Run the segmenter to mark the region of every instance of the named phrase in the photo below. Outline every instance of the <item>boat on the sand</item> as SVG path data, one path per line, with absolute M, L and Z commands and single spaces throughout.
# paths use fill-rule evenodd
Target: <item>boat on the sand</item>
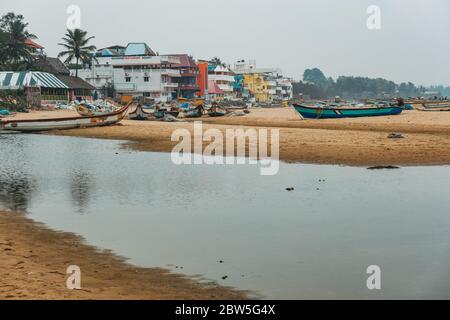
M 152 114 L 144 110 L 141 104 L 138 104 L 134 110 L 128 114 L 128 118 L 131 120 L 135 120 L 140 121 L 149 120 L 150 117 L 152 117 Z
M 132 103 L 127 104 L 129 105 L 124 106 L 116 111 L 106 114 L 83 117 L 48 118 L 20 120 L 14 120 L 0 121 L 0 130 L 14 131 L 19 132 L 37 132 L 55 130 L 62 130 L 80 128 L 96 127 L 113 125 L 119 123 L 126 115 Z
M 204 110 L 202 106 L 198 106 L 198 107 L 194 109 L 188 110 L 184 112 L 185 118 L 200 118 L 203 114 Z
M 197 107 L 200 106 L 204 106 L 205 104 L 205 99 L 201 98 L 191 99 L 182 98 L 178 98 L 178 101 L 181 103 L 188 103 L 192 105 Z
M 176 118 L 178 117 L 180 112 L 178 111 L 177 111 L 159 110 L 154 112 L 154 117 L 158 119 L 163 119 L 166 115 L 170 115 Z
M 208 112 L 208 115 L 211 117 L 220 117 L 225 116 L 228 112 L 226 110 L 219 108 L 221 107 L 214 106 L 213 107 L 212 106 Z
M 399 107 L 392 106 L 384 107 L 371 107 L 349 108 L 332 107 L 332 108 L 327 107 L 323 106 L 306 106 L 297 104 L 293 104 L 294 109 L 304 118 L 315 119 L 340 118 L 367 117 L 382 116 L 397 115 L 403 112 L 403 108 Z
M 442 103 L 423 103 L 422 106 L 426 109 L 443 109 L 450 108 L 450 103 L 446 102 Z

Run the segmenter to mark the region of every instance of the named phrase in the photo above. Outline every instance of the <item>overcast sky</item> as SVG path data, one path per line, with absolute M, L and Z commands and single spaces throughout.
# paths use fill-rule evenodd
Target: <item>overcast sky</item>
M 353 75 L 388 78 L 397 82 L 410 81 L 420 84 L 450 84 L 450 1 L 446 0 L 151 0 L 19 0 L 9 1 L 1 0 L 0 5 L 0 14 L 10 11 L 23 14 L 30 24 L 29 29 L 39 37 L 38 42 L 44 46 L 49 56 L 55 56 L 59 50 L 57 44 L 65 33 L 68 6 L 72 4 L 81 7 L 81 27 L 96 37 L 94 43 L 98 48 L 118 44 L 125 45 L 129 42 L 147 42 L 153 50 L 161 53 L 190 53 L 196 58 L 207 59 L 217 56 L 231 65 L 238 59 L 256 59 L 258 67 L 280 67 L 286 75 L 300 79 L 305 68 L 318 67 L 328 76 Z M 378 5 L 381 10 L 381 30 L 369 30 L 366 25 L 368 15 L 366 11 L 369 5 Z

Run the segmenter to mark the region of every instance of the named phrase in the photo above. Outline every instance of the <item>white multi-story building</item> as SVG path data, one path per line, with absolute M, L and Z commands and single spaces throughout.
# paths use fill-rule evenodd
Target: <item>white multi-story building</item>
M 210 65 L 208 69 L 208 79 L 213 82 L 217 84 L 219 88 L 223 91 L 225 96 L 233 96 L 235 78 L 234 77 L 234 73 L 229 69 L 223 66 L 217 65 Z
M 293 99 L 293 86 L 292 84 L 293 80 L 289 78 L 281 77 L 276 80 L 277 84 L 276 90 L 276 94 L 278 98 L 283 100 L 285 99 L 289 99 L 289 100 Z
M 99 50 L 90 65 L 78 71 L 78 76 L 97 88 L 99 94 L 102 94 L 107 86 L 113 85 L 115 91 L 118 95 L 122 95 L 140 96 L 153 98 L 158 101 L 170 101 L 175 96 L 178 85 L 174 78 L 180 77 L 180 71 L 176 69 L 172 69 L 171 65 L 180 63 L 179 57 L 170 56 L 157 55 L 144 43 L 131 43 L 126 47 L 121 47 L 117 46 Z M 75 74 L 75 70 L 72 70 L 72 74 Z

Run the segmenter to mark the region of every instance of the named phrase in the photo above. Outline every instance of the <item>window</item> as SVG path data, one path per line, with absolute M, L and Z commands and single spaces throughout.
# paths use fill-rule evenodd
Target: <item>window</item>
M 144 82 L 149 82 L 149 77 L 147 76 L 144 77 Z
M 125 77 L 125 81 L 127 82 L 131 82 L 131 77 Z

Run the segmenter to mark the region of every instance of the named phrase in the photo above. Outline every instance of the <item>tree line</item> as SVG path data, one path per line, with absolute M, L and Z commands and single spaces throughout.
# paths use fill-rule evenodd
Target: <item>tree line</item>
M 336 80 L 330 77 L 327 78 L 321 70 L 317 68 L 306 69 L 303 75 L 303 80 L 293 84 L 294 95 L 302 95 L 307 96 L 313 99 L 326 99 L 338 96 L 345 98 L 388 98 L 401 97 L 405 98 L 412 97 L 421 97 L 427 92 L 435 92 L 439 95 L 444 96 L 450 96 L 450 87 L 438 86 L 425 87 L 416 85 L 410 82 L 397 84 L 395 82 L 380 78 L 357 77 L 351 76 L 339 76 Z

